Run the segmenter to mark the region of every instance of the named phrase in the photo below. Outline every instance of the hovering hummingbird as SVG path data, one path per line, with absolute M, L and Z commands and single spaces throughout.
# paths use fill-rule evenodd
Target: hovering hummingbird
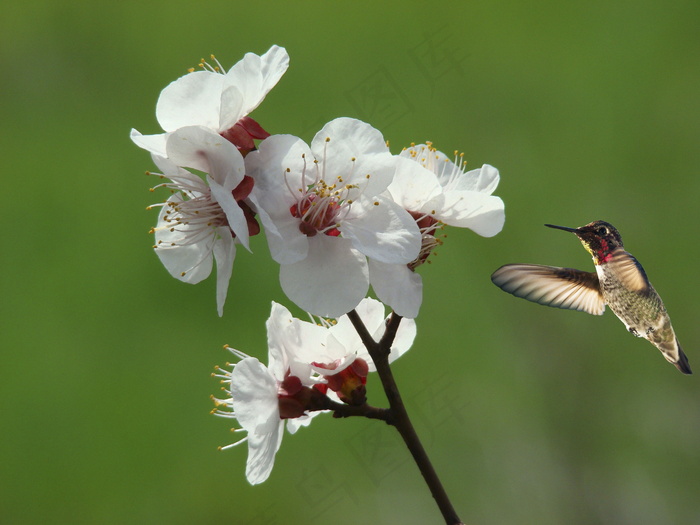
M 503 290 L 516 296 L 547 306 L 583 311 L 595 315 L 603 315 L 606 303 L 632 334 L 646 339 L 659 349 L 665 358 L 684 374 L 692 374 L 687 358 L 682 350 L 673 330 L 668 313 L 660 297 L 649 281 L 640 263 L 629 253 L 624 250 L 620 234 L 611 224 L 599 220 L 578 228 L 572 228 L 547 224 L 545 226 L 575 233 L 594 260 L 596 272 L 587 272 L 575 269 L 529 264 L 507 264 L 495 271 L 491 277 L 492 282 Z

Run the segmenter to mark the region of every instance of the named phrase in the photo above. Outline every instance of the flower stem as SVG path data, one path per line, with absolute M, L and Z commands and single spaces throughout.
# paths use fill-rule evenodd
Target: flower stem
M 447 525 L 463 525 L 450 501 L 444 488 L 411 422 L 401 397 L 388 360 L 392 344 L 402 318 L 394 313 L 390 317 L 384 334 L 379 342 L 375 341 L 367 330 L 357 312 L 353 310 L 347 314 L 354 326 L 373 360 L 380 378 L 390 406 L 390 416 L 386 421 L 397 429 L 413 457 L 440 510 Z
M 329 410 L 333 412 L 333 418 L 344 418 L 358 416 L 385 421 L 388 424 L 393 424 L 390 420 L 392 415 L 389 409 L 373 407 L 367 404 L 357 405 L 350 405 L 333 401 L 324 396 L 325 400 L 314 410 Z

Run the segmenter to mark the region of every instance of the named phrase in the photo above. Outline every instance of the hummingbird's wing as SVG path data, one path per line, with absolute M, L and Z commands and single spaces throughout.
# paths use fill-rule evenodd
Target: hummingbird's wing
M 491 281 L 505 291 L 521 298 L 547 306 L 583 311 L 595 315 L 601 315 L 605 309 L 605 303 L 601 293 L 597 274 L 568 268 L 528 264 L 510 264 L 502 266 L 491 275 Z
M 629 253 L 618 247 L 613 253 L 606 265 L 610 272 L 618 279 L 625 289 L 637 292 L 646 292 L 649 288 L 649 282 L 644 270 L 637 260 Z

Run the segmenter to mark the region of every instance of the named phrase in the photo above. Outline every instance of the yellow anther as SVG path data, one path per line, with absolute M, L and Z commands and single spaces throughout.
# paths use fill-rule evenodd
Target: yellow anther
M 181 271 L 181 276 L 185 276 L 186 274 L 187 273 L 183 271 L 182 273 Z
M 327 137 L 325 140 L 325 142 L 330 142 L 331 138 L 330 140 L 330 137 Z

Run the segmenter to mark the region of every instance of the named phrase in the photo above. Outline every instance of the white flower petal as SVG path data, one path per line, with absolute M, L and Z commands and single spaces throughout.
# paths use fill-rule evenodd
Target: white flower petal
M 347 315 L 343 315 L 337 319 L 336 324 L 328 328 L 329 333 L 333 335 L 336 340 L 341 341 L 347 352 L 349 352 L 360 355 L 366 360 L 369 355 L 365 347 L 354 326 Z M 385 309 L 383 304 L 376 300 L 369 298 L 364 298 L 355 309 L 370 334 L 374 334 L 383 329 L 385 318 Z
M 301 308 L 315 315 L 327 317 L 337 317 L 353 309 L 367 293 L 369 283 L 366 257 L 352 248 L 349 240 L 320 234 L 310 239 L 308 258 L 297 263 L 282 265 L 280 269 L 280 283 L 286 295 Z
M 436 174 L 443 191 L 442 195 L 427 196 L 420 209 L 423 213 L 428 213 L 448 225 L 470 228 L 482 236 L 490 237 L 501 231 L 505 218 L 503 210 L 503 202 L 497 197 L 490 196 L 500 182 L 499 170 L 485 163 L 480 169 L 463 172 L 464 165 L 458 156 L 458 166 L 443 153 L 423 144 L 402 151 L 401 157 L 412 160 Z M 402 188 L 400 186 L 397 191 L 400 201 Z
M 161 91 L 156 108 L 156 117 L 164 131 L 174 131 L 180 128 L 193 125 L 200 125 L 218 132 L 225 131 L 258 106 L 287 69 L 289 58 L 284 48 L 273 46 L 262 57 L 249 53 L 226 74 L 209 71 L 199 71 L 190 73 L 174 81 Z
M 388 190 L 395 202 L 408 211 L 419 212 L 423 211 L 428 213 L 432 210 L 424 210 L 423 206 L 425 202 L 438 196 L 443 192 L 436 175 L 431 171 L 423 167 L 418 163 L 404 158 L 399 158 L 400 162 L 392 183 L 389 185 Z
M 288 330 L 293 320 L 292 316 L 288 309 L 282 305 L 273 301 L 270 316 L 266 322 L 268 351 L 268 368 L 279 383 L 283 381 L 289 366 L 288 363 L 289 359 L 285 350 L 286 346 Z
M 441 212 L 436 217 L 441 221 L 448 225 L 472 229 L 476 233 L 485 237 L 492 237 L 501 231 L 505 222 L 504 203 L 500 198 L 483 193 L 471 191 L 450 191 L 444 193 L 444 200 Z
M 273 44 L 268 51 L 260 57 L 262 66 L 260 71 L 262 80 L 261 85 L 261 91 L 267 93 L 277 84 L 279 80 L 289 67 L 289 56 L 285 48 Z M 251 112 L 257 106 L 249 108 Z
M 152 153 L 166 158 L 166 142 L 168 134 L 167 133 L 151 135 L 143 135 L 135 129 L 132 129 L 130 135 L 131 140 L 138 146 Z
M 314 365 L 311 367 L 314 372 L 324 376 L 333 376 L 343 371 L 355 361 L 357 356 L 353 353 L 348 353 L 340 342 L 335 341 L 335 350 L 341 352 L 337 358 L 330 360 L 326 360 L 318 359 L 318 362 L 326 364 L 334 363 L 336 368 L 329 369 Z M 331 341 L 335 338 L 331 335 L 327 336 Z
M 311 377 L 311 363 L 316 359 L 325 342 L 328 333 L 325 328 L 292 317 L 291 313 L 283 306 L 277 303 L 273 302 L 270 316 L 266 322 L 268 338 L 268 355 L 269 369 L 279 382 L 283 381 L 288 374 L 298 377 L 304 386 L 310 386 L 316 383 Z
M 309 426 L 314 417 L 320 414 L 330 412 L 326 410 L 321 411 L 316 411 L 310 412 L 299 417 L 291 419 L 287 419 L 287 429 L 290 434 L 294 434 L 299 428 Z
M 264 54 L 260 56 L 248 52 L 245 57 L 232 67 L 226 75 L 226 85 L 234 85 L 241 91 L 242 105 L 242 113 L 238 118 L 248 114 L 258 107 L 267 94 L 278 82 L 289 66 L 289 56 L 284 48 L 274 45 Z M 230 115 L 226 118 L 230 120 Z
M 342 117 L 329 122 L 316 135 L 311 144 L 311 149 L 316 159 L 323 164 L 322 168 L 325 180 L 332 180 L 341 175 L 345 183 L 361 185 L 366 195 L 371 196 L 379 194 L 387 188 L 393 178 L 397 165 L 396 159 L 392 156 L 381 133 L 370 125 L 356 119 Z M 351 193 L 349 198 L 356 198 Z
M 216 288 L 217 306 L 218 315 L 223 317 L 223 309 L 226 298 L 236 252 L 234 240 L 228 227 L 223 226 L 216 229 L 219 236 L 219 238 L 214 246 L 214 256 L 217 267 L 217 284 Z
M 324 358 L 328 355 L 328 330 L 324 327 L 297 319 L 293 319 L 286 334 L 287 343 L 286 348 L 287 355 L 290 356 L 290 369 L 293 375 L 299 377 L 305 386 L 310 386 L 316 382 L 310 380 L 311 374 L 311 363 Z
M 421 235 L 415 220 L 402 208 L 392 201 L 384 197 L 376 197 L 375 201 L 377 205 L 365 210 L 353 210 L 352 219 L 343 221 L 340 228 L 343 237 L 352 240 L 353 246 L 368 257 L 387 263 L 408 263 L 412 261 L 418 256 L 421 245 Z
M 245 108 L 245 100 L 239 88 L 235 86 L 229 86 L 222 91 L 221 96 L 221 109 L 219 129 L 221 131 L 227 130 L 235 125 L 240 119 L 248 114 Z
M 301 337 L 297 326 L 298 320 L 292 317 L 291 313 L 283 306 L 273 301 L 271 313 L 266 323 L 268 338 L 268 359 L 270 370 L 281 384 L 287 375 L 293 375 L 299 378 L 303 384 L 307 386 L 311 383 L 310 378 L 311 374 L 309 361 L 304 359 L 305 345 L 304 337 Z M 309 339 L 308 344 L 314 345 Z
M 337 323 L 327 330 L 344 345 L 348 352 L 356 355 L 366 361 L 371 372 L 376 371 L 376 366 L 348 317 L 345 315 L 338 318 Z M 365 298 L 355 309 L 373 338 L 377 342 L 383 337 L 389 317 L 385 318 L 384 305 L 375 299 Z M 388 362 L 392 362 L 410 349 L 416 334 L 416 322 L 412 319 L 403 318 L 401 322 L 395 336 Z
M 303 189 L 315 180 L 313 157 L 309 148 L 300 138 L 289 135 L 274 135 L 261 142 L 258 150 L 250 152 L 245 159 L 247 174 L 254 178 L 255 184 L 251 197 L 265 229 L 271 255 L 279 264 L 291 264 L 303 260 L 308 255 L 308 239 L 299 229 L 299 219 L 292 216 L 290 209 L 297 201 L 301 194 L 298 190 Z
M 257 150 L 249 153 L 245 160 L 247 174 L 255 179 L 255 186 L 254 191 L 258 196 L 261 205 L 267 209 L 268 213 L 272 216 L 287 212 L 290 205 L 296 202 L 298 196 L 293 193 L 299 188 L 304 188 L 315 181 L 315 170 L 314 158 L 308 146 L 300 138 L 290 135 L 273 135 L 262 141 Z M 287 203 L 287 209 L 278 209 L 281 202 Z M 306 173 L 305 179 L 301 173 Z
M 219 122 L 221 95 L 224 84 L 224 75 L 208 71 L 196 71 L 188 74 L 174 81 L 163 89 L 158 100 L 156 108 L 156 118 L 164 131 L 174 131 L 182 127 L 193 125 L 201 125 L 219 131 L 221 130 Z
M 262 434 L 273 432 L 281 422 L 280 418 L 277 386 L 277 382 L 270 371 L 261 363 L 256 358 L 248 357 L 236 364 L 231 374 L 231 383 L 230 388 L 232 400 L 232 405 L 235 416 L 241 426 L 250 434 Z
M 452 190 L 464 190 L 477 191 L 491 195 L 495 190 L 499 183 L 500 179 L 499 171 L 494 167 L 485 163 L 481 168 L 469 171 L 454 178 L 448 188 Z
M 207 178 L 212 196 L 224 212 L 228 223 L 228 227 L 232 230 L 238 240 L 244 247 L 250 251 L 249 242 L 249 235 L 248 224 L 244 212 L 234 198 L 232 192 L 231 184 L 235 179 L 230 177 L 226 179 L 227 185 L 221 187 L 208 173 Z
M 369 272 L 371 285 L 380 300 L 392 308 L 397 314 L 407 318 L 414 318 L 418 315 L 422 301 L 422 293 L 423 285 L 421 276 L 417 273 L 410 270 L 406 265 L 389 264 L 369 259 Z
M 265 208 L 259 204 L 257 195 L 254 191 L 249 198 L 265 230 L 265 235 L 267 239 L 271 257 L 280 264 L 293 264 L 306 258 L 308 253 L 308 239 L 299 229 L 299 221 L 290 215 L 284 218 L 278 217 L 275 222 L 267 212 Z
M 375 336 L 379 336 L 374 340 L 379 341 L 384 332 L 385 326 L 385 306 L 378 300 L 371 298 L 364 298 L 355 309 L 362 320 L 369 333 Z M 335 326 L 330 329 L 334 331 Z
M 417 332 L 417 328 L 415 320 L 411 318 L 402 319 L 396 334 L 392 347 L 389 358 L 390 363 L 397 359 L 408 351 L 411 347 L 415 339 Z
M 177 130 L 168 137 L 166 149 L 168 158 L 179 166 L 190 167 L 207 173 L 222 186 L 233 189 L 239 185 L 245 174 L 245 167 L 243 157 L 234 145 L 219 135 L 206 128 L 199 126 L 188 126 Z
M 269 476 L 274 465 L 275 456 L 280 447 L 283 434 L 284 424 L 283 420 L 279 420 L 277 427 L 272 431 L 268 433 L 262 434 L 249 433 L 247 438 L 248 444 L 248 457 L 246 465 L 246 477 L 249 483 L 253 485 L 259 484 L 265 481 Z
M 194 243 L 184 244 L 178 244 L 186 236 L 189 226 L 182 225 L 172 228 L 163 218 L 170 208 L 166 203 L 161 209 L 155 231 L 156 248 L 154 250 L 165 267 L 171 275 L 179 280 L 192 284 L 196 284 L 210 275 L 212 267 L 212 249 L 215 239 L 213 230 L 211 236 Z M 167 202 L 177 203 L 183 201 L 182 194 L 176 193 L 169 198 Z
M 279 219 L 275 222 L 270 219 L 265 211 L 258 213 L 265 227 L 266 235 L 271 256 L 278 264 L 292 264 L 303 260 L 308 256 L 309 248 L 309 242 L 308 237 L 299 231 L 299 221 L 291 216 L 285 220 Z
M 190 197 L 194 195 L 202 195 L 208 192 L 208 186 L 199 176 L 192 173 L 185 169 L 178 166 L 169 159 L 155 154 L 151 154 L 152 160 L 161 171 L 164 176 L 170 179 Z

